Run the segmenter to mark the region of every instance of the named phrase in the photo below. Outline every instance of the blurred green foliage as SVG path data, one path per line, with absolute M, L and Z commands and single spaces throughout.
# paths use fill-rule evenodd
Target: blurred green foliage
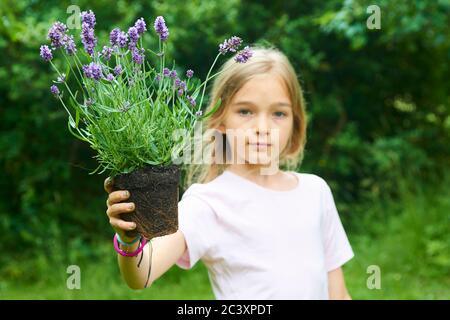
M 105 216 L 104 176 L 91 176 L 87 173 L 96 167 L 93 150 L 73 138 L 67 131 L 65 113 L 49 92 L 54 73 L 39 59 L 39 47 L 45 40 L 48 28 L 56 20 L 66 21 L 68 15 L 65 11 L 70 4 L 80 5 L 81 10 L 93 9 L 97 16 L 96 34 L 100 37 L 99 43 L 106 42 L 110 30 L 116 26 L 126 29 L 139 17 L 144 17 L 151 33 L 154 17 L 163 15 L 170 30 L 169 55 L 182 70 L 193 69 L 199 77 L 204 78 L 218 49 L 216 45 L 234 34 L 242 37 L 246 43 L 271 43 L 286 53 L 297 71 L 305 93 L 309 118 L 308 139 L 304 162 L 299 170 L 318 174 L 330 183 L 342 218 L 350 231 L 376 234 L 377 230 L 365 230 L 359 222 L 364 219 L 381 220 L 388 216 L 401 216 L 396 211 L 377 206 L 377 210 L 365 210 L 387 201 L 401 201 L 399 191 L 405 186 L 432 189 L 440 184 L 446 184 L 442 190 L 448 190 L 448 181 L 441 178 L 450 165 L 450 65 L 450 2 L 445 0 L 376 1 L 381 10 L 381 30 L 370 30 L 366 27 L 367 7 L 373 3 L 361 0 L 299 1 L 117 1 L 114 6 L 108 1 L 45 1 L 5 0 L 0 2 L 0 177 L 0 227 L 2 252 L 10 252 L 0 258 L 0 274 L 11 274 L 10 262 L 26 256 L 46 266 L 44 253 L 65 252 L 64 260 L 75 254 L 78 258 L 94 256 L 90 245 L 110 238 L 112 231 Z M 425 228 L 419 224 L 407 237 L 425 237 L 425 258 L 433 261 L 431 268 L 442 276 L 449 267 L 448 246 L 448 206 L 442 205 Z M 146 37 L 145 47 L 155 47 L 156 37 Z M 398 222 L 396 229 L 407 228 Z

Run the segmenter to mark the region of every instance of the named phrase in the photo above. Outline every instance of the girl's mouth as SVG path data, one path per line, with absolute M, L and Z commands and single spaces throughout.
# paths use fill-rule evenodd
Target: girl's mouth
M 268 147 L 273 146 L 269 143 L 261 143 L 257 142 L 259 143 L 249 143 L 249 145 L 259 147 Z

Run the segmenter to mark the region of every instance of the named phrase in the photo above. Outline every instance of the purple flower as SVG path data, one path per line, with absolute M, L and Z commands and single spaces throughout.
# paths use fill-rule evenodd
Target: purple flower
M 62 41 L 67 54 L 69 55 L 73 55 L 75 54 L 77 50 L 74 40 L 73 35 L 64 35 L 63 39 Z
M 144 59 L 143 51 L 144 49 L 141 50 L 141 55 L 138 48 L 133 48 L 132 51 L 132 58 L 134 62 L 138 64 L 142 64 Z
M 63 38 L 67 30 L 67 26 L 63 23 L 56 21 L 49 30 L 48 33 L 47 37 L 51 42 L 52 45 L 55 49 L 63 46 Z
M 100 80 L 102 77 L 102 73 L 101 66 L 92 62 L 88 65 L 84 65 L 82 68 L 84 73 L 87 78 L 91 78 L 96 80 Z
M 195 114 L 197 117 L 201 117 L 203 113 L 202 110 L 200 110 L 195 113 Z
M 184 92 L 183 89 L 179 89 L 178 91 L 178 95 L 181 96 L 182 96 Z
M 189 95 L 185 97 L 187 98 L 187 99 L 192 106 L 195 106 L 196 104 L 195 99 L 194 99 L 190 96 Z
M 155 20 L 154 24 L 154 28 L 157 34 L 159 34 L 161 42 L 162 41 L 168 40 L 167 39 L 169 35 L 169 30 L 166 26 L 164 18 L 162 16 L 158 16 Z
M 155 77 L 155 81 L 159 82 L 161 79 L 160 73 L 159 75 L 158 73 Z
M 128 41 L 128 37 L 126 33 L 122 31 L 121 30 L 118 34 L 117 38 L 117 42 L 118 46 L 122 48 L 126 47 Z
M 186 82 L 184 81 L 182 81 L 178 78 L 176 78 L 175 82 L 175 86 L 178 90 L 178 88 L 184 90 L 186 90 Z
M 246 63 L 249 58 L 252 57 L 253 53 L 249 47 L 247 45 L 243 50 L 239 51 L 235 58 L 235 61 L 239 63 Z
M 176 78 L 177 77 L 177 73 L 176 70 L 172 70 L 170 73 L 170 77 L 172 78 Z
M 108 61 L 110 60 L 112 52 L 113 52 L 113 49 L 107 46 L 104 46 L 101 54 L 104 59 Z
M 57 86 L 56 85 L 52 85 L 50 88 L 51 93 L 56 97 L 59 97 L 60 96 L 60 92 Z
M 135 27 L 130 27 L 128 31 L 129 43 L 129 48 L 131 49 L 135 47 L 136 47 L 137 42 L 139 38 L 139 34 L 137 28 Z
M 186 75 L 188 78 L 192 78 L 192 77 L 194 73 L 194 71 L 190 69 L 188 71 L 187 69 Z
M 140 35 L 146 31 L 146 24 L 143 18 L 141 18 L 136 21 L 134 26 L 137 30 L 139 34 Z
M 114 46 L 118 44 L 118 37 L 121 31 L 119 28 L 114 28 L 110 33 L 110 42 L 112 46 Z
M 90 27 L 90 23 L 84 22 L 83 21 L 82 26 L 81 38 L 86 52 L 92 57 L 94 53 L 94 49 L 97 43 L 97 40 L 94 35 L 94 29 Z
M 164 68 L 163 71 L 163 75 L 166 76 L 170 76 L 171 73 L 169 69 L 168 68 Z
M 94 28 L 96 23 L 96 19 L 95 14 L 91 11 L 93 10 L 88 10 L 90 11 L 85 11 L 81 12 L 81 17 L 82 23 L 86 23 L 87 24 L 89 28 L 93 29 Z
M 105 79 L 108 81 L 113 81 L 115 79 L 114 75 L 112 75 L 111 73 L 107 75 Z
M 221 54 L 225 54 L 230 51 L 232 52 L 236 52 L 242 42 L 242 39 L 238 37 L 234 36 L 229 39 L 227 39 L 223 42 L 224 43 L 219 45 L 219 51 Z
M 45 61 L 48 61 L 52 60 L 53 57 L 51 49 L 46 45 L 42 45 L 40 48 L 40 54 L 41 58 Z
M 114 73 L 116 76 L 122 73 L 123 70 L 121 65 L 117 65 L 114 69 Z

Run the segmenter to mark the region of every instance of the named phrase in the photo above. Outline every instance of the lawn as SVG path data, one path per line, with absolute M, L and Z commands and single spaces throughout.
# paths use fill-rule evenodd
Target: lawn
M 445 186 L 428 191 L 403 193 L 399 201 L 381 202 L 367 204 L 363 219 L 359 222 L 358 233 L 349 233 L 349 238 L 356 256 L 343 267 L 348 289 L 353 299 L 450 299 L 450 268 L 449 245 L 450 241 L 449 224 L 450 200 L 444 195 Z M 69 248 L 67 254 L 42 255 L 34 259 L 17 260 L 2 268 L 0 280 L 0 299 L 214 299 L 206 269 L 202 263 L 198 263 L 192 270 L 183 270 L 175 265 L 149 288 L 137 291 L 129 289 L 121 278 L 116 260 L 115 253 L 110 242 L 105 240 L 92 247 L 78 243 L 90 256 L 78 256 L 78 249 Z M 66 269 L 70 265 L 79 265 L 81 272 L 81 289 L 68 289 L 66 283 L 69 276 Z M 366 282 L 371 275 L 367 271 L 372 264 L 379 267 L 381 277 L 379 289 L 369 289 Z M 55 248 L 54 252 L 65 252 L 60 248 Z M 390 214 L 379 214 L 386 211 Z

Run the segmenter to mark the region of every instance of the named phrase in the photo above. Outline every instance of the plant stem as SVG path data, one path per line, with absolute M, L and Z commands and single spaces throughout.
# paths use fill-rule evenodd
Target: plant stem
M 76 103 L 76 99 L 73 94 L 66 82 L 65 80 L 64 83 L 70 94 Z M 60 77 L 62 78 L 62 75 L 57 68 L 53 63 L 52 61 L 49 61 L 50 63 L 57 72 Z
M 202 104 L 202 103 L 204 95 L 206 88 L 206 84 L 208 80 L 208 79 L 209 76 L 212 70 L 218 59 L 221 54 L 219 53 L 216 57 L 208 73 L 206 79 L 207 77 L 207 79 L 204 83 L 204 86 L 200 102 L 200 107 Z

